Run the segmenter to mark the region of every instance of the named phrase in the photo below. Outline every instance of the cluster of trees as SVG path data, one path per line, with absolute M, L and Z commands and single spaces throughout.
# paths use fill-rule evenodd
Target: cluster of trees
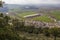
M 27 26 L 29 27 L 24 26 L 22 27 L 17 28 L 19 29 L 16 28 L 18 31 L 27 32 L 30 34 L 43 34 L 46 38 L 47 36 L 47 40 L 48 40 L 48 37 L 54 37 L 54 40 L 56 40 L 57 37 L 60 37 L 60 28 L 55 27 L 53 28 L 49 28 L 47 27 L 43 28 L 39 27 L 41 28 L 36 28 L 33 26 Z
M 16 23 L 12 20 L 15 20 L 13 19 L 8 16 L 4 15 L 1 13 L 0 16 L 0 40 L 22 40 L 26 39 L 27 40 L 26 38 L 23 38 L 19 36 L 15 30 L 11 30 L 14 28 L 15 28 L 16 25 L 17 25 L 19 24 L 13 25 L 14 24 Z M 10 24 L 12 23 L 12 25 Z M 10 22 L 11 20 L 11 23 Z
M 15 27 L 12 29 L 15 29 L 15 31 L 21 31 L 19 32 L 23 31 L 21 32 L 26 32 L 30 34 L 30 33 L 33 34 L 42 34 L 46 36 L 47 37 L 52 37 L 50 36 L 54 37 L 54 40 L 56 40 L 57 37 L 60 37 L 60 28 L 56 27 L 52 28 L 44 27 L 46 28 L 39 27 L 41 28 L 36 28 L 33 26 L 24 26 L 24 22 L 22 21 L 21 23 L 19 20 L 15 20 L 15 25 L 14 23 Z
M 26 32 L 30 34 L 42 34 L 46 36 L 46 37 L 50 37 L 53 36 L 54 38 L 54 40 L 56 40 L 56 37 L 60 37 L 60 28 L 54 27 L 56 28 L 52 28 L 44 27 L 46 28 L 39 27 L 41 28 L 36 28 L 33 26 L 24 26 L 24 21 L 22 21 L 18 19 L 14 18 L 10 18 L 10 17 L 5 15 L 5 17 L 1 12 L 0 17 L 0 40 L 27 40 L 29 39 L 20 37 L 17 31 L 21 32 L 25 32 L 26 34 Z M 47 40 L 48 40 L 48 39 L 47 38 Z

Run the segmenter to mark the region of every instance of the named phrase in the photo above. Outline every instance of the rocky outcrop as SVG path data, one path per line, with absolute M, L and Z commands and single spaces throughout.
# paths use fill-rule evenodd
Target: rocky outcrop
M 38 21 L 26 20 L 25 21 L 25 26 L 33 26 L 37 28 L 41 27 L 45 28 L 44 27 L 54 28 L 52 27 L 60 27 L 60 24 L 56 23 L 50 23 Z

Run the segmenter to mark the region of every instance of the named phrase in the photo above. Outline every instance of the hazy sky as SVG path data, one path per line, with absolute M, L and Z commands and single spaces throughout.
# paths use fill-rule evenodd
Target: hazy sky
M 42 4 L 40 3 L 45 4 L 60 4 L 60 0 L 2 0 L 9 4 Z

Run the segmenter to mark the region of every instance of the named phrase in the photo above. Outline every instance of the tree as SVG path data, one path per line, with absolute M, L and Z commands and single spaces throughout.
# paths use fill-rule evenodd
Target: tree
M 38 28 L 39 32 L 39 33 L 43 33 L 43 28 L 41 27 Z
M 35 34 L 39 34 L 39 28 L 34 28 L 33 33 Z
M 3 13 L 0 13 L 0 17 L 3 17 Z
M 16 30 L 14 31 L 20 31 L 24 30 L 24 22 L 18 19 L 13 19 L 12 22 L 14 28 L 12 28 Z
M 20 40 L 20 36 L 19 38 L 18 34 L 16 34 L 13 30 L 5 28 L 0 28 L 0 40 Z
M 48 40 L 48 37 L 50 37 L 50 30 L 47 26 L 46 28 L 43 28 L 43 33 L 47 38 L 47 40 Z
M 34 27 L 35 26 L 27 26 L 26 28 L 25 26 L 25 31 L 29 33 L 33 33 Z
M 59 29 L 56 27 L 55 27 L 51 29 L 51 33 L 54 37 L 54 40 L 56 40 L 56 38 L 59 34 Z
M 2 0 L 0 0 L 0 7 L 3 7 Z

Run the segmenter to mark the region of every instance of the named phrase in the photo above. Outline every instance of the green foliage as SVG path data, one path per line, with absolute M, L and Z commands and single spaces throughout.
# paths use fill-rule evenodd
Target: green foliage
M 1 0 L 0 3 L 0 7 L 4 6 L 3 5 Z
M 47 17 L 49 16 L 38 16 L 40 17 L 36 17 L 31 20 L 33 20 L 37 21 L 48 22 L 52 22 L 54 21 L 49 18 Z
M 0 17 L 3 17 L 3 13 L 2 14 L 1 12 Z
M 50 30 L 47 26 L 46 28 L 43 28 L 43 32 L 46 37 L 49 37 L 50 35 Z
M 0 28 L 0 40 L 19 40 L 19 36 L 10 29 L 2 28 Z
M 55 28 L 57 27 L 51 29 L 52 36 L 53 35 L 54 36 L 58 36 L 60 32 L 59 28 Z
M 54 40 L 56 40 L 56 36 L 57 38 L 60 34 L 60 32 L 59 28 L 56 27 L 51 29 L 51 33 L 54 37 Z
M 46 37 L 51 37 L 51 34 L 53 38 L 54 36 L 54 40 L 56 40 L 57 37 L 60 37 L 60 28 L 55 28 L 57 27 L 53 28 L 47 28 L 49 27 L 44 28 L 40 27 L 41 28 L 36 28 L 33 26 L 24 26 L 24 21 L 22 21 L 16 18 L 15 19 L 11 19 L 9 16 L 5 16 L 2 14 L 0 14 L 0 40 L 29 40 L 26 36 L 31 37 L 30 36 L 32 35 L 33 36 L 34 34 L 35 38 L 33 39 L 38 38 L 39 35 L 39 39 L 42 33 L 42 37 L 44 35 Z M 22 35 L 19 33 L 23 33 L 23 36 L 19 36 Z M 12 23 L 12 27 L 10 24 L 8 23 Z M 27 35 L 24 34 L 27 33 L 28 33 Z M 29 36 L 28 35 L 28 34 L 31 35 Z M 38 35 L 37 36 L 37 34 L 38 34 Z M 36 35 L 36 36 L 35 37 L 35 35 Z M 31 39 L 32 38 L 30 38 L 30 39 Z

